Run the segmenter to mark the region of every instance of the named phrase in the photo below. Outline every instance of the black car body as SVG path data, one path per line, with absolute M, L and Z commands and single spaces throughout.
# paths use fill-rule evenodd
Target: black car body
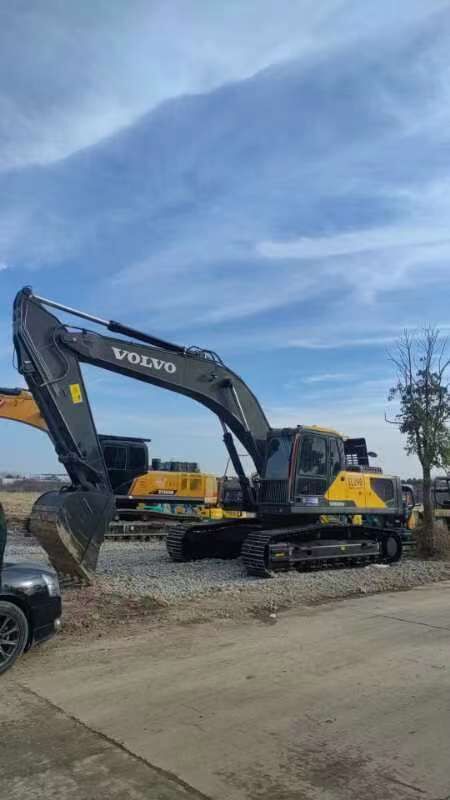
M 49 568 L 30 562 L 5 562 L 0 572 L 0 600 L 15 603 L 23 610 L 29 622 L 30 629 L 27 647 L 51 637 L 59 627 L 62 609 L 59 588 L 55 572 Z M 49 586 L 53 587 L 51 596 Z
M 3 561 L 3 554 L 6 541 L 6 525 L 3 511 L 0 505 L 0 673 L 5 672 L 25 650 L 35 644 L 51 637 L 59 629 L 61 614 L 61 597 L 57 574 L 50 568 L 36 563 L 16 561 Z

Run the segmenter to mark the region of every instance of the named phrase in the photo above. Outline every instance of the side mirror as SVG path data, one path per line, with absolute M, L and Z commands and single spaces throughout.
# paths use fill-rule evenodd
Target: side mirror
M 367 455 L 372 458 L 378 458 L 378 454 L 372 451 L 368 451 Z

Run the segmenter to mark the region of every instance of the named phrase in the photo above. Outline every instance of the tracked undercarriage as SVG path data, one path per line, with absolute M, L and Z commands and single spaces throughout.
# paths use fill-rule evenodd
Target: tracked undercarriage
M 203 523 L 186 527 L 182 525 L 170 527 L 166 542 L 168 552 L 172 560 L 180 562 L 209 558 L 235 558 L 240 555 L 248 575 L 266 578 L 276 572 L 293 568 L 300 569 L 316 569 L 340 565 L 365 565 L 371 563 L 393 563 L 399 560 L 402 554 L 402 537 L 396 530 L 367 525 L 331 524 L 318 523 L 313 524 L 275 528 L 250 520 L 243 520 L 236 524 L 217 523 L 213 524 Z

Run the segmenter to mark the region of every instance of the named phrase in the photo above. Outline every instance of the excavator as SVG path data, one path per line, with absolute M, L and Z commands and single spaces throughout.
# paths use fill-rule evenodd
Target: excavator
M 59 458 L 72 481 L 69 487 L 42 495 L 33 506 L 30 529 L 44 547 L 57 571 L 90 582 L 95 572 L 99 551 L 108 525 L 114 514 L 114 496 L 80 367 L 85 363 L 183 395 L 202 404 L 216 415 L 222 427 L 223 440 L 240 483 L 243 509 L 253 512 L 253 516 L 172 526 L 167 537 L 167 550 L 172 560 L 181 561 L 208 557 L 231 558 L 241 554 L 248 575 L 270 578 L 275 571 L 293 568 L 315 569 L 332 564 L 394 563 L 401 558 L 406 519 L 400 479 L 370 465 L 365 439 L 344 438 L 334 430 L 312 426 L 272 428 L 259 402 L 247 384 L 211 350 L 182 346 L 112 320 L 103 319 L 34 294 L 27 286 L 14 298 L 13 333 L 18 366 L 45 421 Z M 62 323 L 50 309 L 56 309 L 104 328 L 114 336 Z M 258 479 L 250 482 L 243 467 L 234 436 L 252 459 Z
M 215 476 L 201 472 L 195 462 L 163 462 L 159 459 L 152 459 L 150 471 L 147 446 L 148 438 L 100 435 L 99 439 L 111 485 L 116 497 L 116 519 L 150 519 L 152 514 L 160 516 L 157 511 L 151 512 L 156 504 L 167 506 L 170 510 L 163 516 L 170 516 L 179 508 L 179 514 L 193 515 L 195 509 L 201 508 L 205 514 L 211 509 L 216 511 L 218 496 L 218 482 Z M 0 419 L 19 422 L 48 433 L 48 427 L 31 393 L 25 389 L 0 387 Z

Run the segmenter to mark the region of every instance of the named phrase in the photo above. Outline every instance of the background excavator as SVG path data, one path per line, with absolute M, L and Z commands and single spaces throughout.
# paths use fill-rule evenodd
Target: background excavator
M 273 570 L 294 567 L 318 567 L 331 563 L 395 562 L 401 557 L 405 515 L 400 479 L 370 466 L 365 439 L 345 439 L 333 430 L 315 427 L 271 428 L 257 399 L 242 379 L 209 350 L 180 346 L 113 321 L 104 320 L 37 296 L 27 287 L 17 294 L 14 305 L 13 330 L 19 368 L 46 422 L 60 461 L 70 475 L 71 487 L 42 495 L 32 508 L 31 529 L 46 550 L 57 571 L 90 579 L 96 567 L 99 549 L 114 511 L 114 495 L 88 400 L 80 365 L 86 363 L 188 396 L 210 409 L 218 418 L 223 428 L 223 439 L 240 482 L 244 509 L 256 512 L 256 517 L 172 527 L 167 538 L 168 553 L 175 560 L 209 557 L 232 557 L 241 552 L 248 574 L 268 577 Z M 65 325 L 48 310 L 50 306 L 102 326 L 123 339 Z M 252 459 L 259 479 L 253 486 L 245 473 L 233 439 L 233 433 Z
M 24 389 L 16 388 L 8 388 L 0 387 L 0 418 L 8 420 L 20 422 L 42 431 L 47 431 L 47 426 L 30 392 Z
M 192 516 L 196 510 L 205 516 L 216 512 L 219 493 L 219 481 L 214 475 L 201 473 L 196 462 L 162 461 L 158 459 L 152 459 L 150 468 L 147 443 L 148 439 L 100 434 L 98 438 L 102 450 L 112 489 L 116 498 L 116 519 L 153 519 L 160 516 L 181 515 Z M 31 393 L 25 389 L 0 387 L 0 419 L 19 422 L 48 433 L 48 427 Z

